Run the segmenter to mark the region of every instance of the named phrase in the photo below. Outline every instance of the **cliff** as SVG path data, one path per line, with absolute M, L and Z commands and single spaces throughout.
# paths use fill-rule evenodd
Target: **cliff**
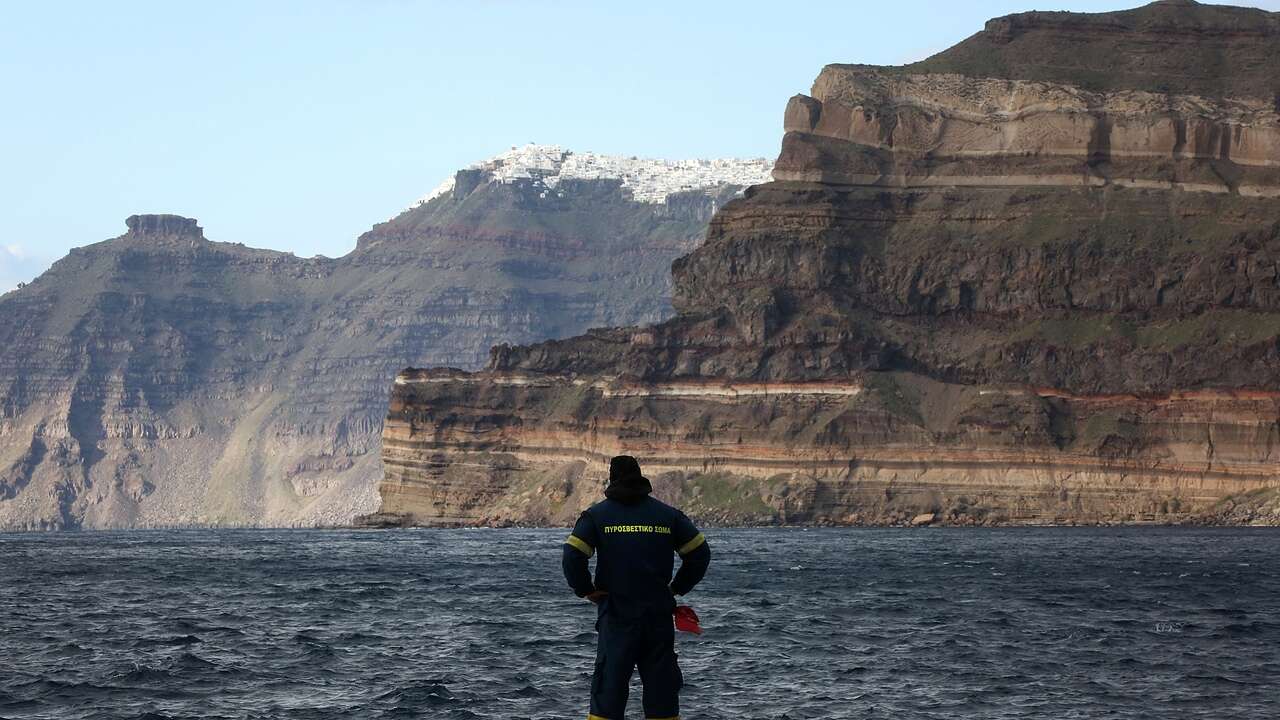
M 645 162 L 530 145 L 459 172 L 455 183 L 360 237 L 356 250 L 341 259 L 310 258 L 207 240 L 195 220 L 167 215 L 133 215 L 121 237 L 74 250 L 33 283 L 0 299 L 0 528 L 98 528 L 191 525 L 338 525 L 377 508 L 381 434 L 389 387 L 398 370 L 413 363 L 479 368 L 492 345 L 574 335 L 595 326 L 658 321 L 671 315 L 669 263 L 700 242 L 712 212 L 768 170 L 764 161 Z M 591 164 L 594 174 L 574 169 L 574 164 Z
M 1280 145 L 1280 17 L 1263 11 L 1168 1 L 1114 14 L 1027 13 L 994 20 L 979 34 L 924 62 L 897 68 L 834 64 L 822 70 L 809 95 L 790 99 L 773 182 L 751 188 L 712 219 L 705 244 L 673 263 L 675 317 L 655 325 L 598 330 L 572 339 L 497 348 L 484 372 L 405 371 L 397 381 L 384 434 L 383 512 L 406 523 L 565 523 L 598 492 L 604 459 L 620 451 L 640 456 L 661 494 L 711 521 L 748 523 L 1279 522 L 1280 358 Z

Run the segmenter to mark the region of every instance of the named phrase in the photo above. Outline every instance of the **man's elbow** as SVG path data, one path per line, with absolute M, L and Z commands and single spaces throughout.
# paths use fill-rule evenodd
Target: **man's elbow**
M 588 562 L 586 557 L 576 549 L 566 546 L 562 556 L 562 568 L 564 576 L 569 586 L 578 597 L 583 597 L 591 591 L 592 587 Z
M 685 557 L 683 562 L 690 563 L 695 566 L 707 567 L 711 559 L 711 552 L 709 542 L 703 542 L 694 550 Z

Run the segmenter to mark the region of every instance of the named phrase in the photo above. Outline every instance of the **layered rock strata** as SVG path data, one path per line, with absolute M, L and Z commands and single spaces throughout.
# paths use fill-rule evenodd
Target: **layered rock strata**
M 823 69 L 810 94 L 790 100 L 774 182 L 752 188 L 714 217 L 705 244 L 673 264 L 675 318 L 656 325 L 602 330 L 567 340 L 496 348 L 485 372 L 407 371 L 398 379 L 384 436 L 383 512 L 406 523 L 566 523 L 598 490 L 603 458 L 622 451 L 646 459 L 660 493 L 712 521 L 761 523 L 1270 522 L 1280 463 L 1273 451 L 1280 426 L 1280 76 L 1272 72 L 1280 41 L 1275 13 L 1163 1 L 1135 10 L 1109 14 L 1031 13 L 991 21 L 983 32 L 928 61 L 900 68 L 835 65 Z
M 459 182 L 362 236 L 355 251 L 341 259 L 310 258 L 208 240 L 193 219 L 164 215 L 131 216 L 125 236 L 74 250 L 33 284 L 0 297 L 0 529 L 209 525 L 338 525 L 377 508 L 382 424 L 387 412 L 387 391 L 398 369 L 415 363 L 478 368 L 493 344 L 569 336 L 595 326 L 657 321 L 671 315 L 669 263 L 700 242 L 713 211 L 742 189 L 729 181 L 760 176 L 761 161 L 693 163 L 704 171 L 692 181 L 648 173 L 636 193 L 621 175 L 640 161 L 594 157 L 606 167 L 591 178 L 561 177 L 553 168 L 502 178 L 488 164 L 458 172 Z M 515 160 L 506 160 L 508 176 L 521 171 Z M 573 154 L 556 147 L 553 154 L 563 162 Z

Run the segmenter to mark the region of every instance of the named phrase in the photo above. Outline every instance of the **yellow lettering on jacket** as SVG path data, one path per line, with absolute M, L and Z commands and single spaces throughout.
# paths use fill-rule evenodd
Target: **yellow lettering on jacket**
M 671 528 L 667 526 L 651 525 L 606 525 L 603 529 L 606 534 L 617 533 L 644 533 L 671 534 Z

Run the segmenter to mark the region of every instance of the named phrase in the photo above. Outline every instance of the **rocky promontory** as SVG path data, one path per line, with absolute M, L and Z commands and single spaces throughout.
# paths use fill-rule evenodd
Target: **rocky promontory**
M 196 220 L 170 215 L 132 215 L 122 236 L 74 250 L 30 285 L 0 297 L 0 529 L 341 524 L 377 508 L 381 436 L 392 378 L 407 364 L 481 367 L 492 344 L 571 336 L 597 326 L 660 321 L 672 314 L 669 263 L 701 242 L 713 211 L 768 174 L 765 160 L 667 162 L 578 153 L 550 146 L 524 146 L 458 172 L 442 189 L 362 236 L 353 252 L 339 259 L 305 257 L 208 240 Z
M 641 457 L 660 494 L 708 520 L 731 523 L 954 524 L 1047 523 L 1276 523 L 1280 457 L 1280 15 L 1263 11 L 1169 0 L 1114 14 L 1026 13 L 997 19 L 962 44 L 912 66 L 831 65 L 821 71 L 810 93 L 789 100 L 774 181 L 754 187 L 716 213 L 704 244 L 673 263 L 675 318 L 531 345 L 496 347 L 485 371 L 409 370 L 398 377 L 384 434 L 383 517 L 424 524 L 565 523 L 598 493 L 604 459 L 620 452 Z

